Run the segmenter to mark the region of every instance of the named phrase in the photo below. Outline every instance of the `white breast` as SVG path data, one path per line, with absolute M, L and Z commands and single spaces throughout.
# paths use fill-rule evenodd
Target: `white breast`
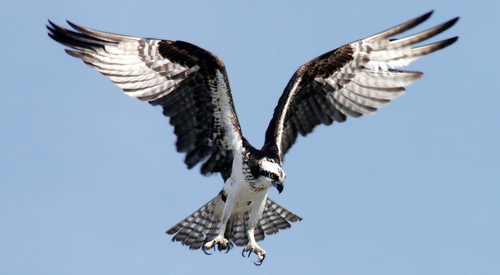
M 233 171 L 231 176 L 226 182 L 224 186 L 224 192 L 228 195 L 228 199 L 226 203 L 234 204 L 233 215 L 238 214 L 243 214 L 247 212 L 250 212 L 255 205 L 263 206 L 267 197 L 267 188 L 264 188 L 260 191 L 256 191 L 250 187 L 250 183 L 248 182 L 243 174 L 242 163 L 243 163 L 241 154 L 235 154 L 233 162 Z

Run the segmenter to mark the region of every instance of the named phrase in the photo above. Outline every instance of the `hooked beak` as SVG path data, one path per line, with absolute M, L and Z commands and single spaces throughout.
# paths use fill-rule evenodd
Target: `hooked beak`
M 284 188 L 284 183 L 282 182 L 278 182 L 274 183 L 274 184 L 280 194 L 283 190 Z

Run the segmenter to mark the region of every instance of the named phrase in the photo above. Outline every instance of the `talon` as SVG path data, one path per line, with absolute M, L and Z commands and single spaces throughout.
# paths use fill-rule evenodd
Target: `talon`
M 204 245 L 202 247 L 202 251 L 207 255 L 211 255 L 214 253 L 208 253 Z
M 243 249 L 241 255 L 242 253 L 242 257 L 247 257 L 247 258 L 250 257 L 250 256 L 252 252 L 251 250 L 247 251 L 246 252 L 246 248 Z M 249 255 L 245 256 L 245 254 L 243 253 L 248 252 L 248 254 Z
M 218 251 L 221 252 L 225 250 L 226 255 L 229 252 L 230 248 L 229 244 L 227 245 L 222 244 L 218 244 L 217 247 Z M 214 252 L 215 250 L 215 245 L 214 247 Z
M 265 253 L 262 257 L 262 259 L 256 262 L 253 263 L 257 266 L 263 265 L 262 264 L 265 258 Z
M 214 253 L 208 253 L 207 250 L 209 250 L 213 248 L 214 251 L 216 251 L 216 246 L 219 252 L 220 252 L 226 249 L 228 250 L 226 252 L 227 254 L 230 248 L 228 241 L 219 235 L 214 239 L 204 244 L 202 248 L 203 252 L 208 255 L 212 255 Z

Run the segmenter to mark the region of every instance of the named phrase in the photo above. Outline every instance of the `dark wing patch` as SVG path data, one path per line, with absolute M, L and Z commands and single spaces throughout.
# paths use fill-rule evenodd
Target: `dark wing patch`
M 400 39 L 389 39 L 390 37 L 410 29 L 426 20 L 433 13 L 431 12 L 386 31 L 362 40 L 356 41 L 324 54 L 312 60 L 299 68 L 292 77 L 288 84 L 275 109 L 273 117 L 266 132 L 266 138 L 263 150 L 274 152 L 281 162 L 284 155 L 294 143 L 299 133 L 304 136 L 311 132 L 315 126 L 320 124 L 331 125 L 334 121 L 344 122 L 347 117 L 357 118 L 365 114 L 372 114 L 379 108 L 385 106 L 392 99 L 403 94 L 406 86 L 417 80 L 422 76 L 421 72 L 402 71 L 398 69 L 408 65 L 413 61 L 425 55 L 446 47 L 454 43 L 458 37 L 452 38 L 432 44 L 414 48 L 414 44 L 430 38 L 446 30 L 456 23 L 458 17 L 434 28 Z
M 178 151 L 186 154 L 185 162 L 190 169 L 200 162 L 205 161 L 200 172 L 206 175 L 220 171 L 224 179 L 228 179 L 234 153 L 241 142 L 241 132 L 233 105 L 230 89 L 224 65 L 218 57 L 203 49 L 186 42 L 141 38 L 112 34 L 84 28 L 68 22 L 76 31 L 69 30 L 58 26 L 49 21 L 49 36 L 56 41 L 73 49 L 65 52 L 80 59 L 109 78 L 128 95 L 148 102 L 153 105 L 161 105 L 165 116 L 169 117 L 177 138 L 176 146 Z

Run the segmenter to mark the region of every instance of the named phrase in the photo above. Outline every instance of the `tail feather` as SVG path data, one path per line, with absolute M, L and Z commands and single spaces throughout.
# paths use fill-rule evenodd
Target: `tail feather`
M 213 199 L 189 216 L 168 230 L 166 233 L 171 235 L 175 234 L 171 241 L 178 241 L 194 250 L 201 248 L 202 245 L 218 235 L 218 226 L 224 203 L 219 195 Z
M 219 226 L 224 203 L 220 195 L 213 199 L 189 216 L 168 230 L 166 233 L 174 236 L 171 241 L 177 241 L 193 250 L 200 249 L 205 243 L 214 239 L 219 233 Z M 255 229 L 254 234 L 256 241 L 260 241 L 264 239 L 265 235 L 276 234 L 279 230 L 292 227 L 289 222 L 294 222 L 302 220 L 302 219 L 279 205 L 267 197 L 262 216 Z M 242 215 L 233 215 L 228 221 L 224 237 L 229 241 L 229 248 L 235 246 L 245 246 L 249 241 L 245 231 L 248 226 L 249 216 L 247 212 Z
M 259 224 L 265 234 L 269 235 L 277 233 L 279 230 L 284 229 L 292 227 L 289 222 L 301 221 L 303 219 L 292 213 L 268 198 L 265 207 L 262 218 L 260 219 Z
M 241 215 L 231 217 L 226 227 L 224 239 L 225 238 L 228 240 L 238 246 L 245 246 L 248 242 L 248 238 L 246 234 L 246 229 L 248 224 L 249 216 L 246 212 L 243 216 Z

